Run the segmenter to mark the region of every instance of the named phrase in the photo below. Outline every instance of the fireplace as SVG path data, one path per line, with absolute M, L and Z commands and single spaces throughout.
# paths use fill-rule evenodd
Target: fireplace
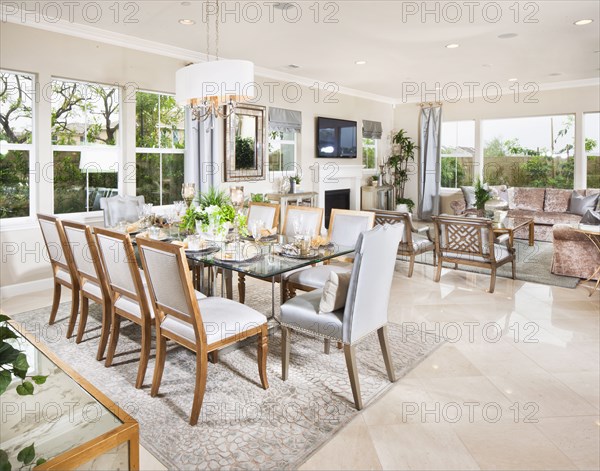
M 325 201 L 325 209 L 324 213 L 325 217 L 325 227 L 329 229 L 329 224 L 331 212 L 332 209 L 350 209 L 350 189 L 340 189 L 338 190 L 331 190 L 325 191 L 324 197 Z

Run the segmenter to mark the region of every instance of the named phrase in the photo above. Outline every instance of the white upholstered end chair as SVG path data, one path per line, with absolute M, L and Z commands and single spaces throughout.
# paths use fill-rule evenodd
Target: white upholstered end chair
M 280 209 L 280 205 L 276 204 L 256 202 L 250 202 L 248 210 L 247 223 L 248 228 L 252 228 L 252 224 L 259 220 L 263 222 L 266 229 L 278 228 Z
M 86 327 L 90 300 L 102 305 L 102 322 L 100 338 L 96 358 L 99 361 L 103 359 L 109 335 L 110 325 L 111 300 L 106 280 L 94 237 L 89 226 L 71 221 L 63 221 L 62 223 L 79 281 L 80 289 L 80 311 L 78 331 L 75 343 L 81 343 Z
M 145 201 L 144 196 L 138 196 L 134 197 L 130 196 L 112 196 L 114 197 L 102 198 L 100 200 L 100 207 L 103 211 L 104 219 L 104 226 L 107 228 L 113 227 L 122 221 L 129 222 L 138 221 L 140 212 L 144 205 Z
M 79 281 L 67 242 L 61 220 L 57 217 L 48 215 L 38 214 L 37 216 L 49 256 L 53 274 L 54 289 L 52 306 L 49 321 L 49 325 L 54 324 L 60 302 L 61 294 L 61 287 L 64 286 L 71 290 L 71 311 L 68 324 L 66 336 L 70 338 L 73 332 L 79 309 Z
M 387 340 L 388 307 L 398 245 L 402 236 L 402 224 L 377 226 L 376 228 L 361 234 L 357 243 L 355 261 L 353 265 L 345 306 L 335 311 L 327 313 L 320 313 L 321 289 L 302 294 L 281 305 L 282 346 L 282 379 L 287 381 L 289 368 L 291 344 L 290 331 L 296 330 L 338 342 L 342 342 L 356 409 L 362 409 L 362 401 L 358 374 L 356 366 L 355 344 L 369 334 L 377 330 L 384 360 L 390 381 L 395 382 L 395 374 Z
M 157 338 L 156 361 L 151 393 L 154 398 L 158 393 L 165 365 L 166 351 L 166 341 L 171 340 L 196 353 L 196 373 L 194 397 L 190 419 L 191 426 L 197 423 L 205 391 L 207 376 L 207 354 L 214 351 L 252 336 L 258 336 L 258 350 L 257 355 L 259 375 L 262 387 L 267 390 L 268 384 L 266 368 L 268 345 L 267 319 L 264 315 L 244 305 L 228 299 L 217 297 L 210 297 L 198 300 L 195 296 L 190 272 L 183 247 L 176 245 L 137 237 L 137 243 L 155 315 L 156 336 Z

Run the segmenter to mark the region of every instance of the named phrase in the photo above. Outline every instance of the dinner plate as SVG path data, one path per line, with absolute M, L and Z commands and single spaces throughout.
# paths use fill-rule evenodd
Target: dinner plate
M 303 260 L 308 259 L 312 259 L 318 256 L 319 254 L 318 250 L 313 249 L 308 255 L 295 254 L 283 251 L 278 254 L 284 257 Z
M 218 247 L 214 246 L 209 246 L 202 249 L 196 250 L 185 249 L 186 254 L 191 255 L 203 255 L 212 253 L 216 252 L 220 250 Z

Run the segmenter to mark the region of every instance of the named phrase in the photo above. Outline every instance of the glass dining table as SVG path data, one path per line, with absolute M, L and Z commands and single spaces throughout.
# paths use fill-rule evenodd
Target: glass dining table
M 281 280 L 281 276 L 289 272 L 352 253 L 356 247 L 336 245 L 331 243 L 312 248 L 304 255 L 297 253 L 289 253 L 285 249 L 290 247 L 293 243 L 292 239 L 281 235 L 277 235 L 256 241 L 251 238 L 241 238 L 235 242 L 209 242 L 200 250 L 186 250 L 186 256 L 193 273 L 194 288 L 206 294 L 214 296 L 218 269 L 222 269 L 224 278 L 230 276 L 235 272 L 242 275 L 265 280 L 271 282 L 271 317 L 275 317 L 275 284 Z M 175 243 L 182 238 L 170 238 L 166 241 Z M 221 296 L 224 296 L 224 280 L 221 282 Z M 209 268 L 206 276 L 204 268 Z

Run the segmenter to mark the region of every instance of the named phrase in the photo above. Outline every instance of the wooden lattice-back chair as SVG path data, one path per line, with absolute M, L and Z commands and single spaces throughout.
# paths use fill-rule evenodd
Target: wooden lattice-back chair
M 496 243 L 491 220 L 480 218 L 448 216 L 438 216 L 433 218 L 435 230 L 435 244 L 438 260 L 435 282 L 439 282 L 441 275 L 442 266 L 443 262 L 467 265 L 491 269 L 491 276 L 489 292 L 494 293 L 497 267 L 512 262 L 512 276 L 515 280 L 516 272 L 516 262 L 515 251 L 507 236 L 497 240 L 504 240 L 506 244 Z
M 111 309 L 111 301 L 108 286 L 94 237 L 90 226 L 71 221 L 63 221 L 66 238 L 77 273 L 80 287 L 80 316 L 76 344 L 82 341 L 86 326 L 90 299 L 102 306 L 102 323 L 100 339 L 96 357 L 98 361 L 103 359 L 108 340 L 111 321 L 110 315 Z
M 37 214 L 38 220 L 49 256 L 53 274 L 54 289 L 52 306 L 49 321 L 49 325 L 54 324 L 60 302 L 61 294 L 61 287 L 64 286 L 70 289 L 72 298 L 71 311 L 66 336 L 70 338 L 73 332 L 79 309 L 79 281 L 66 238 L 61 220 L 55 216 L 41 214 Z
M 436 259 L 435 244 L 433 239 L 430 234 L 430 230 L 429 226 L 425 226 L 417 228 L 413 225 L 411 213 L 380 210 L 375 211 L 375 224 L 378 225 L 404 223 L 404 228 L 403 235 L 397 252 L 398 256 L 409 257 L 409 266 L 408 277 L 412 277 L 413 273 L 416 256 L 431 251 L 433 252 L 433 264 L 436 265 Z

